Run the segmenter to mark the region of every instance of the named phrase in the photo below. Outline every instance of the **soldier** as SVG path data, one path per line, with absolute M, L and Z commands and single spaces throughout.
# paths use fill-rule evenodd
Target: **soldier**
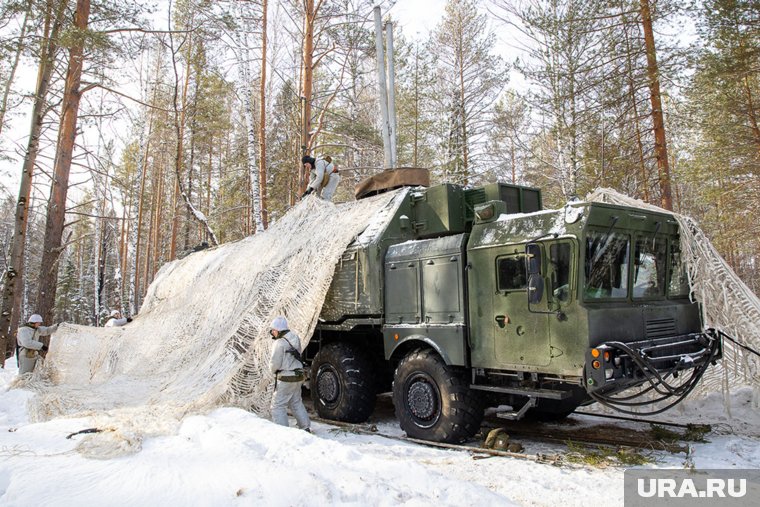
M 132 318 L 128 317 L 126 318 L 122 318 L 119 310 L 112 310 L 109 317 L 103 327 L 118 327 L 123 326 L 128 323 L 132 321 Z
M 17 335 L 18 341 L 18 352 L 19 374 L 31 372 L 34 370 L 40 351 L 46 352 L 49 348 L 44 343 L 37 341 L 37 337 L 48 336 L 53 334 L 57 330 L 58 324 L 47 327 L 41 326 L 43 319 L 39 314 L 33 314 L 25 325 L 19 328 Z
M 328 156 L 324 158 L 328 163 L 323 181 L 322 198 L 328 201 L 332 201 L 333 198 L 341 179 L 337 166 L 333 163 L 331 157 Z
M 290 408 L 300 428 L 310 432 L 310 420 L 301 398 L 301 387 L 305 379 L 302 362 L 300 358 L 300 337 L 288 329 L 288 324 L 285 317 L 279 316 L 272 321 L 270 334 L 275 341 L 270 362 L 270 370 L 275 376 L 275 389 L 272 401 L 271 408 L 273 422 L 284 426 L 288 426 L 287 408 Z
M 302 196 L 303 197 L 314 192 L 321 198 L 326 198 L 322 194 L 323 190 L 328 184 L 334 167 L 329 160 L 331 160 L 329 156 L 324 159 L 316 159 L 313 157 L 305 156 L 301 159 L 305 170 L 309 171 L 309 182 L 306 190 Z

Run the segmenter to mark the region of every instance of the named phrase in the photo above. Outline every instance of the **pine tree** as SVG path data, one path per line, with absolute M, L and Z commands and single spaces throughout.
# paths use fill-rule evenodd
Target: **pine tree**
M 437 78 L 441 88 L 438 98 L 439 107 L 444 116 L 448 131 L 445 141 L 444 173 L 448 180 L 468 186 L 478 165 L 478 156 L 482 151 L 484 136 L 494 100 L 507 80 L 506 66 L 493 52 L 495 36 L 488 26 L 487 16 L 480 14 L 473 0 L 449 0 L 446 5 L 444 19 L 436 29 L 429 51 L 434 54 L 437 62 Z

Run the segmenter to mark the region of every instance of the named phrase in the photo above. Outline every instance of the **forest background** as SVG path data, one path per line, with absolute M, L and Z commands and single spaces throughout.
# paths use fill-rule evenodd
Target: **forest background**
M 0 350 L 12 342 L 16 327 L 33 313 L 41 313 L 48 322 L 64 321 L 99 326 L 113 308 L 133 316 L 159 267 L 203 245 L 234 241 L 264 229 L 298 201 L 305 184 L 301 155 L 331 155 L 343 173 L 336 201 L 352 200 L 354 184 L 383 168 L 383 155 L 372 1 L 362 0 L 175 0 L 158 2 L 115 0 L 1 0 L 0 13 L 0 264 L 3 271 Z M 545 207 L 556 207 L 597 187 L 608 187 L 695 218 L 733 269 L 755 293 L 760 292 L 760 226 L 756 217 L 760 204 L 760 6 L 755 0 L 450 0 L 432 2 L 380 1 L 394 27 L 398 167 L 428 167 L 433 181 L 473 186 L 497 180 L 542 188 Z M 393 16 L 399 13 L 440 21 L 428 32 L 413 33 Z

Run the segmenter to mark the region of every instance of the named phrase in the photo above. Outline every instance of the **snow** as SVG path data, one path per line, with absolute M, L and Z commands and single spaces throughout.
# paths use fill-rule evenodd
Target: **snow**
M 87 435 L 66 436 L 96 426 L 94 417 L 58 418 L 41 423 L 31 423 L 24 405 L 34 394 L 23 389 L 8 389 L 16 374 L 15 359 L 10 359 L 0 377 L 0 506 L 161 505 L 200 505 L 207 506 L 252 505 L 282 506 L 303 505 L 509 506 L 584 506 L 593 498 L 605 498 L 604 505 L 623 505 L 623 467 L 556 466 L 500 456 L 474 460 L 470 453 L 426 447 L 374 435 L 357 434 L 325 424 L 313 423 L 314 434 L 282 427 L 238 408 L 218 408 L 206 414 L 185 417 L 175 434 L 143 439 L 140 452 L 107 460 L 86 458 L 76 449 Z M 720 395 L 691 401 L 669 415 L 690 422 L 721 419 L 744 434 L 708 435 L 709 443 L 692 444 L 692 460 L 697 468 L 760 468 L 760 420 L 751 389 L 743 389 L 732 397 L 732 419 L 727 417 Z M 652 468 L 682 468 L 686 459 L 684 454 L 655 453 Z M 566 452 L 563 446 L 523 441 L 527 454 Z M 373 416 L 383 434 L 403 435 L 392 417 Z M 599 423 L 589 416 L 574 416 L 582 425 Z
M 402 189 L 395 192 L 394 198 L 388 203 L 386 207 L 373 215 L 363 232 L 360 233 L 352 245 L 367 246 L 379 236 L 388 226 L 391 220 L 394 216 L 407 197 L 408 193 L 408 189 Z

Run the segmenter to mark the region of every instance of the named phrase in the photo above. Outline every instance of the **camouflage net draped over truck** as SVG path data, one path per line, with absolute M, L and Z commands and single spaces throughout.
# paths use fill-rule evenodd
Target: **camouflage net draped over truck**
M 665 213 L 672 213 L 679 223 L 681 233 L 680 244 L 689 279 L 692 298 L 700 303 L 705 327 L 711 327 L 722 331 L 742 344 L 755 350 L 760 350 L 760 300 L 736 274 L 721 256 L 693 219 L 661 208 L 627 196 L 610 189 L 600 188 L 588 195 L 586 200 L 642 208 Z M 723 357 L 717 367 L 708 369 L 697 392 L 704 394 L 722 390 L 726 395 L 732 387 L 751 384 L 754 388 L 756 398 L 760 389 L 760 364 L 757 356 L 744 350 L 729 340 L 724 340 Z
M 268 230 L 234 243 L 202 251 L 163 266 L 150 287 L 139 316 L 125 327 L 101 328 L 63 324 L 53 338 L 48 359 L 32 374 L 17 383 L 38 392 L 31 400 L 29 410 L 32 420 L 45 420 L 60 416 L 91 415 L 103 432 L 86 436 L 79 450 L 92 457 L 108 457 L 138 450 L 142 436 L 172 433 L 184 415 L 203 412 L 220 405 L 234 405 L 268 416 L 274 380 L 267 368 L 272 344 L 268 326 L 276 315 L 287 315 L 291 329 L 301 335 L 303 348 L 314 330 L 337 263 L 348 244 L 380 230 L 408 191 L 403 190 L 337 206 L 314 197 L 305 199 Z

